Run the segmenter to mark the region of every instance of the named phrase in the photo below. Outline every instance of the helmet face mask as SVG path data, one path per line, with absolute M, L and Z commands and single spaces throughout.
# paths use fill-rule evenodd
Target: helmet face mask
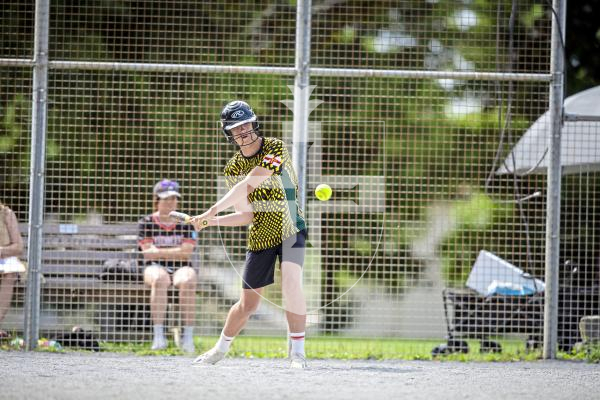
M 253 143 L 260 135 L 260 132 L 255 129 L 255 123 L 251 122 L 245 122 L 243 124 L 230 129 L 228 133 L 230 138 L 232 139 L 232 143 L 236 144 L 239 146 L 244 146 L 243 142 L 244 142 L 247 137 L 250 137 Z
M 236 145 L 237 144 L 231 130 L 236 127 L 243 125 L 247 123 L 252 123 L 253 130 L 245 133 L 251 134 L 253 132 L 260 137 L 259 124 L 256 115 L 248 104 L 243 101 L 232 101 L 224 107 L 221 113 L 221 123 L 223 132 L 229 143 Z

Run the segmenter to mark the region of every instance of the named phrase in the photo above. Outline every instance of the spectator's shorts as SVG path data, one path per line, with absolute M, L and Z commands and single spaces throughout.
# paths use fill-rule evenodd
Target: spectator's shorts
M 147 264 L 144 269 L 148 267 L 156 267 L 161 268 L 164 270 L 171 276 L 179 269 L 183 267 L 191 267 L 191 264 L 187 263 L 176 262 L 172 262 L 164 264 L 159 263 L 155 262 L 150 262 L 152 263 Z

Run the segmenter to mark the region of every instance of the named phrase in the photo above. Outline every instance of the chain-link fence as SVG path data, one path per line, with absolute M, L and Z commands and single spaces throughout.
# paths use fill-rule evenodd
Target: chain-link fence
M 540 346 L 543 338 L 547 203 L 547 137 L 552 121 L 533 125 L 550 107 L 552 10 L 546 1 L 333 1 L 313 2 L 311 12 L 310 78 L 305 173 L 305 213 L 310 233 L 303 274 L 308 313 L 307 336 L 366 337 L 446 342 L 437 352 L 462 351 L 466 340 L 477 339 L 484 350 L 512 338 L 528 348 Z M 253 106 L 265 136 L 283 138 L 291 147 L 294 143 L 294 83 L 297 37 L 295 2 L 175 1 L 68 2 L 56 0 L 49 4 L 47 106 L 43 172 L 42 218 L 39 267 L 39 334 L 60 337 L 77 325 L 105 341 L 150 341 L 156 314 L 149 301 L 154 292 L 142 281 L 139 219 L 157 211 L 152 188 L 161 179 L 176 180 L 180 186 L 179 211 L 200 215 L 226 192 L 222 169 L 236 150 L 222 135 L 218 117 L 225 102 L 241 98 Z M 15 211 L 25 242 L 29 244 L 32 193 L 40 194 L 31 176 L 33 67 L 40 56 L 34 53 L 35 1 L 9 0 L 0 13 L 0 125 L 1 201 Z M 560 265 L 568 266 L 560 280 L 558 342 L 568 349 L 580 339 L 578 325 L 582 316 L 598 314 L 598 221 L 597 206 L 598 124 L 582 122 L 567 144 L 576 148 L 562 188 Z M 191 310 L 196 336 L 218 336 L 230 306 L 239 299 L 245 252 L 246 228 L 209 228 L 190 238 L 195 247 L 191 262 L 198 275 Z M 279 271 L 274 285 L 267 287 L 260 307 L 242 333 L 249 336 L 278 336 L 286 333 Z M 9 310 L 0 327 L 18 335 L 27 322 L 25 274 L 20 274 Z M 176 338 L 190 308 L 176 288 L 170 287 L 164 322 Z M 321 182 L 332 186 L 333 198 L 320 203 L 312 193 Z M 590 161 L 581 166 L 577 154 L 589 150 Z

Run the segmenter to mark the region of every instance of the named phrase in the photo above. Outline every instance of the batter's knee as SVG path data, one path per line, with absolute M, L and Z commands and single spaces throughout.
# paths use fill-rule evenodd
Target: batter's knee
M 260 301 L 246 301 L 240 300 L 238 303 L 238 309 L 242 312 L 247 315 L 251 315 L 255 313 L 257 310 L 260 303 Z

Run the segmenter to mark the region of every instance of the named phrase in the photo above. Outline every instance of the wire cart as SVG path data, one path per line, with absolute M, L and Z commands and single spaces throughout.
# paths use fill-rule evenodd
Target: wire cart
M 531 349 L 536 348 L 541 344 L 543 332 L 543 321 L 544 299 L 543 293 L 537 293 L 529 295 L 498 295 L 484 296 L 468 288 L 445 288 L 442 293 L 443 297 L 444 311 L 448 333 L 448 342 L 440 345 L 433 349 L 432 356 L 457 352 L 467 353 L 469 351 L 468 344 L 465 339 L 480 339 L 480 352 L 501 352 L 501 345 L 490 338 L 507 333 L 522 334 L 527 335 L 526 348 Z

